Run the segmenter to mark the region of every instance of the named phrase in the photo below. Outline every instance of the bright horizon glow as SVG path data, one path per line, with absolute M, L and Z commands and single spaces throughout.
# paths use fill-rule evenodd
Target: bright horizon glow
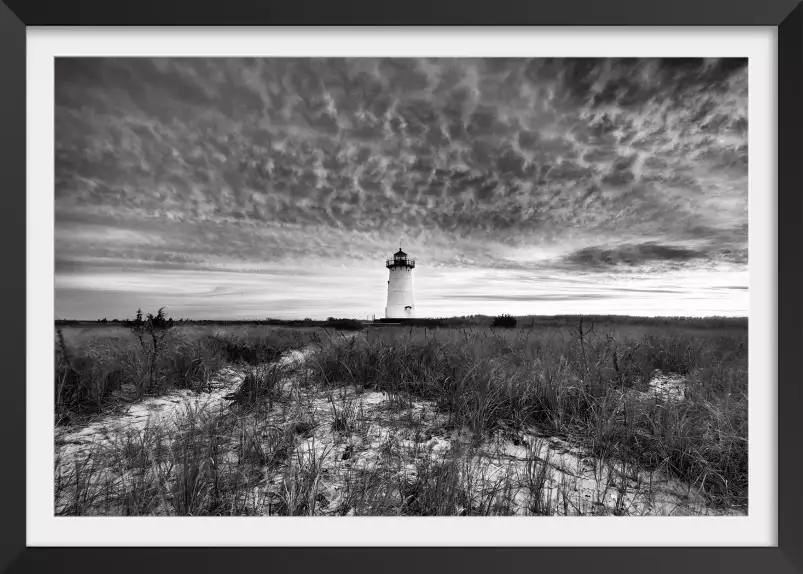
M 355 318 L 384 317 L 387 271 L 366 266 L 358 266 L 319 273 L 305 272 L 304 268 L 283 268 L 280 273 L 246 273 L 227 271 L 153 271 L 147 274 L 119 272 L 87 276 L 76 274 L 55 278 L 61 300 L 78 311 L 75 315 L 56 318 L 84 320 L 131 318 L 139 306 L 146 314 L 164 306 L 170 317 L 193 319 L 324 319 L 330 316 Z M 597 283 L 596 278 L 574 279 L 551 274 L 525 273 L 515 270 L 429 269 L 418 264 L 413 273 L 418 317 L 447 317 L 480 314 L 545 315 L 587 314 L 649 316 L 747 316 L 748 296 L 746 271 L 688 270 L 679 277 L 607 278 L 605 283 Z M 121 312 L 92 316 L 94 309 L 114 309 L 117 301 L 137 301 L 136 305 Z M 215 312 L 215 300 L 221 301 L 221 311 Z M 273 313 L 259 313 L 264 309 L 275 309 Z M 293 292 L 285 290 L 289 281 Z

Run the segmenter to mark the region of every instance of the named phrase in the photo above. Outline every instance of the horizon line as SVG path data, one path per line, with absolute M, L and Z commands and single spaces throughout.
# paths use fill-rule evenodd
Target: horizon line
M 646 315 L 574 313 L 539 314 L 509 315 L 518 318 L 592 317 L 608 317 L 642 319 L 748 319 L 750 315 Z M 239 322 L 292 321 L 304 321 L 308 319 L 312 321 L 326 321 L 330 318 L 322 319 L 313 319 L 308 317 L 290 318 L 267 317 L 261 318 L 222 318 L 218 317 L 198 318 L 172 317 L 176 321 L 235 321 Z M 408 320 L 440 320 L 479 317 L 487 317 L 491 318 L 503 315 L 504 314 L 483 314 L 416 317 Z M 85 318 L 55 318 L 54 321 L 99 322 L 102 318 L 89 319 Z M 355 317 L 340 317 L 330 316 L 335 319 L 346 319 L 360 321 L 385 319 L 383 316 L 376 319 L 362 319 Z M 108 322 L 119 322 L 130 320 L 131 317 L 110 319 L 106 318 Z

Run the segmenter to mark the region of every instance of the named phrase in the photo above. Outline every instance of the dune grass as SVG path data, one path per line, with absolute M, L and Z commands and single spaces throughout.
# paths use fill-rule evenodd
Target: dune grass
M 579 322 L 572 329 L 556 328 L 497 330 L 486 328 L 441 329 L 389 327 L 369 330 L 364 338 L 327 342 L 314 357 L 312 383 L 328 386 L 353 385 L 399 394 L 407 394 L 435 401 L 448 413 L 450 426 L 469 428 L 478 441 L 500 426 L 533 427 L 545 433 L 570 436 L 585 443 L 596 456 L 632 461 L 646 468 L 661 468 L 688 483 L 701 487 L 712 499 L 732 506 L 747 505 L 747 332 L 736 329 L 686 332 L 683 328 L 655 329 L 583 324 Z M 684 401 L 670 401 L 645 393 L 655 371 L 685 375 Z
M 134 330 L 123 327 L 58 328 L 56 332 L 55 359 L 55 416 L 57 424 L 78 420 L 81 416 L 98 412 L 110 401 L 115 393 L 137 398 L 147 395 L 159 394 L 175 389 L 204 390 L 213 375 L 225 364 L 258 366 L 274 361 L 288 350 L 301 347 L 316 339 L 323 332 L 318 329 L 297 329 L 267 326 L 237 326 L 224 328 L 187 326 L 173 328 L 160 333 L 161 339 L 138 335 Z
M 56 460 L 56 513 L 68 515 L 241 515 L 245 514 L 482 515 L 514 513 L 516 492 L 524 491 L 527 514 L 588 513 L 584 508 L 572 508 L 571 485 L 561 485 L 559 496 L 546 488 L 550 448 L 528 447 L 534 453 L 523 471 L 486 481 L 475 451 L 407 452 L 391 436 L 379 447 L 383 464 L 373 470 L 349 469 L 346 474 L 342 500 L 327 500 L 319 487 L 334 459 L 346 465 L 354 437 L 366 435 L 369 424 L 358 395 L 366 390 L 387 392 L 385 421 L 390 426 L 405 424 L 416 446 L 436 423 L 425 425 L 413 416 L 413 402 L 425 400 L 439 412 L 439 426 L 463 433 L 477 446 L 495 433 L 519 429 L 533 435 L 565 437 L 596 457 L 606 491 L 623 493 L 626 487 L 615 478 L 636 475 L 638 469 L 661 470 L 703 491 L 713 505 L 747 508 L 747 325 L 717 324 L 708 327 L 681 322 L 658 325 L 581 321 L 544 326 L 519 320 L 517 328 L 401 326 L 374 327 L 348 336 L 315 328 L 195 325 L 172 328 L 154 350 L 125 327 L 63 328 L 56 335 L 56 423 L 80 425 L 85 415 L 111 408 L 121 392 L 129 399 L 181 389 L 203 392 L 220 367 L 236 365 L 241 380 L 226 409 L 216 410 L 187 406 L 170 425 L 151 424 L 122 434 L 69 461 Z M 683 376 L 683 400 L 672 400 L 648 392 L 656 371 Z M 299 441 L 321 427 L 339 450 L 299 450 Z M 289 368 L 275 362 L 284 352 L 304 346 L 312 349 L 300 363 Z M 627 514 L 619 504 L 605 512 Z M 327 415 L 323 417 L 315 401 L 324 403 Z M 296 387 L 285 386 L 286 377 L 294 377 Z

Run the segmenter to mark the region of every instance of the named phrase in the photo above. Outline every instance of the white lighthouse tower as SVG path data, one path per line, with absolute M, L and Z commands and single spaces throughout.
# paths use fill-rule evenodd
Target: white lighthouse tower
M 386 266 L 389 270 L 388 295 L 385 313 L 386 318 L 415 318 L 415 308 L 412 275 L 412 271 L 415 266 L 415 261 L 408 258 L 406 253 L 401 249 L 390 259 L 386 260 Z

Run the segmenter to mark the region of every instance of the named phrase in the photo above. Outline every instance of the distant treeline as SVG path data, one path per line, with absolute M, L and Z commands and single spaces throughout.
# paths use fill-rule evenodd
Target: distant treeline
M 668 326 L 713 329 L 746 328 L 748 324 L 748 317 L 651 317 L 608 315 L 572 315 L 538 316 L 531 315 L 521 316 L 500 315 L 500 316 L 473 315 L 467 316 L 440 318 L 391 319 L 378 319 L 375 323 L 401 324 L 410 326 L 437 327 L 483 327 L 500 326 L 517 328 L 576 326 L 581 317 L 586 324 L 645 326 Z
M 321 327 L 348 330 L 361 330 L 366 322 L 349 318 L 338 318 L 330 317 L 325 320 L 313 320 L 308 318 L 301 320 L 287 320 L 267 318 L 263 319 L 221 320 L 211 319 L 207 320 L 199 319 L 167 319 L 168 326 L 193 325 L 219 325 L 224 326 L 269 325 L 291 327 Z M 140 324 L 142 320 L 141 316 L 135 319 L 110 319 L 105 318 L 96 320 L 56 319 L 55 326 L 77 326 L 112 325 L 130 327 Z
M 748 323 L 748 317 L 649 317 L 618 315 L 560 315 L 550 316 L 530 315 L 518 316 L 502 315 L 498 317 L 485 315 L 466 316 L 441 318 L 392 320 L 408 324 L 432 327 L 441 326 L 449 327 L 466 326 L 486 327 L 501 323 L 500 319 L 506 318 L 515 319 L 515 324 L 520 328 L 528 328 L 532 326 L 554 327 L 567 326 L 576 326 L 581 317 L 588 324 L 596 323 L 602 325 L 680 326 L 702 328 L 746 328 Z
M 262 319 L 227 320 L 211 319 L 180 319 L 173 319 L 173 323 L 176 325 L 184 324 L 189 325 L 197 324 L 202 325 L 252 325 L 256 324 L 277 325 L 300 325 L 298 326 L 321 325 L 327 321 L 316 321 L 309 319 L 300 320 Z M 96 320 L 60 319 L 55 320 L 55 325 L 83 325 L 83 326 L 100 324 L 113 325 L 127 325 L 136 321 L 129 319 L 109 319 L 105 318 Z
M 488 327 L 500 324 L 500 317 L 512 317 L 507 314 L 499 317 L 484 315 L 471 315 L 466 316 L 439 318 L 390 319 L 378 319 L 374 321 L 330 317 L 325 320 L 301 319 L 288 320 L 271 318 L 234 320 L 171 319 L 173 325 L 271 325 L 293 327 L 318 327 L 359 330 L 369 323 L 390 324 L 402 324 L 407 326 L 440 327 Z M 582 318 L 584 322 L 605 325 L 679 326 L 684 327 L 713 329 L 746 328 L 748 324 L 748 317 L 649 317 L 614 315 L 559 315 L 551 316 L 527 315 L 514 317 L 512 324 L 520 328 L 574 326 Z M 125 326 L 131 324 L 131 319 L 110 319 L 105 318 L 94 321 L 70 319 L 56 319 L 56 326 L 77 325 L 118 325 Z

